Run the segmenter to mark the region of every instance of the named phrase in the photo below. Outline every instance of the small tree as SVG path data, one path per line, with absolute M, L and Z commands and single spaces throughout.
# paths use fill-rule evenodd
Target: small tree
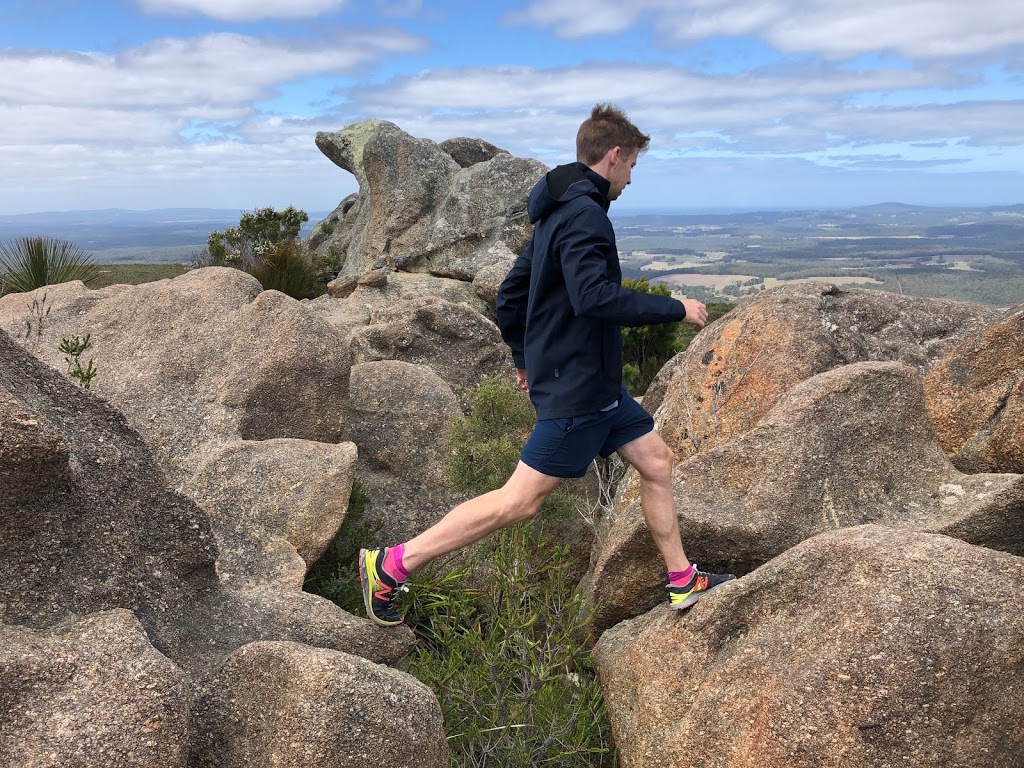
M 290 206 L 279 212 L 268 206 L 242 215 L 238 226 L 210 233 L 207 250 L 198 260 L 198 266 L 229 266 L 238 268 L 256 277 L 266 290 L 278 290 L 296 299 L 311 298 L 323 292 L 324 281 L 320 279 L 319 270 L 299 239 L 302 224 L 308 220 L 308 215 L 303 211 Z
M 208 243 L 211 265 L 224 265 L 239 266 L 248 271 L 255 261 L 272 250 L 279 243 L 296 240 L 300 233 L 302 224 L 309 220 L 306 212 L 290 206 L 280 213 L 270 206 L 242 214 L 238 226 L 229 228 L 223 232 L 215 231 L 210 234 Z
M 663 365 L 683 348 L 678 337 L 679 323 L 664 323 L 651 325 L 624 328 L 622 332 L 623 350 L 623 381 L 630 392 L 635 396 L 642 395 Z M 647 293 L 670 296 L 671 292 L 665 285 L 659 284 L 651 285 L 647 276 L 636 279 L 628 278 L 622 281 L 623 287 Z

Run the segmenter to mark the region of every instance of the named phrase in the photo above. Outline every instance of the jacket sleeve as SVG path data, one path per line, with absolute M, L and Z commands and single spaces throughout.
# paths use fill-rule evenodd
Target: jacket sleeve
M 622 326 L 632 326 L 679 321 L 685 317 L 685 308 L 681 302 L 673 297 L 637 291 L 623 287 L 608 277 L 608 259 L 614 248 L 614 234 L 607 217 L 595 207 L 587 206 L 567 222 L 561 238 L 560 255 L 563 275 L 571 304 L 575 315 L 600 319 Z
M 499 288 L 496 306 L 496 318 L 503 340 L 510 347 L 515 365 L 519 369 L 525 369 L 525 338 L 527 309 L 531 274 L 533 239 L 531 238 L 529 245 L 517 259 Z

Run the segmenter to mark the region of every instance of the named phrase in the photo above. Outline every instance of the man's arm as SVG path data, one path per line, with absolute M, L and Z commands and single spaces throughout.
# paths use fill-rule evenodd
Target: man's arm
M 607 258 L 614 246 L 614 234 L 606 216 L 597 207 L 587 207 L 578 213 L 565 229 L 559 247 L 563 275 L 574 313 L 578 316 L 594 317 L 623 326 L 632 326 L 686 320 L 702 325 L 699 315 L 687 318 L 687 309 L 683 302 L 669 296 L 650 294 L 625 288 L 609 279 L 607 272 Z
M 503 339 L 510 348 L 516 368 L 521 370 L 525 368 L 525 332 L 532 260 L 533 238 L 517 259 L 499 288 L 496 306 L 497 323 Z

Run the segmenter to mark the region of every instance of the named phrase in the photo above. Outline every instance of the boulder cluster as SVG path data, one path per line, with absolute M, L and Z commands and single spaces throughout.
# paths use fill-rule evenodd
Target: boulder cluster
M 439 706 L 432 692 L 398 668 L 414 642 L 407 628 L 381 629 L 302 589 L 303 580 L 344 522 L 354 478 L 366 488 L 385 544 L 415 535 L 460 500 L 445 476 L 447 423 L 464 412 L 466 391 L 486 377 L 512 374 L 512 362 L 492 318 L 497 285 L 531 234 L 524 210 L 528 189 L 547 169 L 477 139 L 417 140 L 388 122 L 368 121 L 316 138 L 325 155 L 355 176 L 361 188 L 315 228 L 307 246 L 334 257 L 341 268 L 327 295 L 299 303 L 230 268 L 201 268 L 173 280 L 92 290 L 74 282 L 0 298 L 0 766 L 364 766 L 385 753 L 391 766 L 442 767 L 450 762 Z M 643 519 L 636 476 L 627 474 L 609 511 L 595 523 L 591 568 L 581 586 L 597 607 L 594 655 L 623 766 L 1011 766 L 1024 760 L 1024 405 L 1024 305 L 1007 310 L 807 283 L 766 291 L 707 328 L 663 369 L 644 399 L 676 456 L 675 500 L 688 555 L 705 569 L 728 569 L 740 576 L 680 616 L 657 604 L 664 570 Z M 87 392 L 67 376 L 60 340 L 89 333 L 98 374 Z

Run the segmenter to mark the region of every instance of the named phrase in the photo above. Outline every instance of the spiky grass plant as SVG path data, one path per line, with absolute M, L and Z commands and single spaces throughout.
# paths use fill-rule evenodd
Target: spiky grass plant
M 0 245 L 0 294 L 32 291 L 44 286 L 76 280 L 88 284 L 99 278 L 100 268 L 93 262 L 90 254 L 69 241 L 47 237 L 37 236 L 18 238 Z
M 261 283 L 265 290 L 277 290 L 296 299 L 313 298 L 323 292 L 323 284 L 318 280 L 316 270 L 311 259 L 297 240 L 286 240 L 267 247 L 254 259 L 251 267 L 245 269 Z

